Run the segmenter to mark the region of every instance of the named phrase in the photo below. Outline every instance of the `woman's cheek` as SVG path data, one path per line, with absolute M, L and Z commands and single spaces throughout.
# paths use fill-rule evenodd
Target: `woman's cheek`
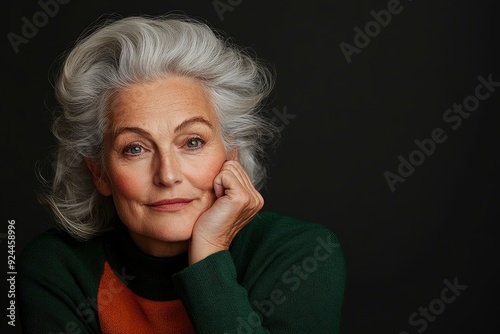
M 141 189 L 145 189 L 146 184 L 145 180 L 147 177 L 147 173 L 138 166 L 127 165 L 129 166 L 122 166 L 118 167 L 113 170 L 112 178 L 113 190 L 114 194 L 126 198 L 131 198 L 140 197 Z
M 207 185 L 207 187 L 211 190 L 213 190 L 213 183 L 215 178 L 220 172 L 223 165 L 225 161 L 225 155 L 218 158 L 220 159 L 215 159 L 208 164 L 205 168 L 207 172 L 205 176 L 205 181 Z

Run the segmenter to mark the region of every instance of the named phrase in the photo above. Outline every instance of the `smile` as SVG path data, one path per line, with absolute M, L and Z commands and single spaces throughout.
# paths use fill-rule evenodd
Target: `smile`
M 192 199 L 182 198 L 176 198 L 172 199 L 169 199 L 163 200 L 146 205 L 148 206 L 155 210 L 165 212 L 172 212 L 181 210 L 186 207 L 193 201 Z

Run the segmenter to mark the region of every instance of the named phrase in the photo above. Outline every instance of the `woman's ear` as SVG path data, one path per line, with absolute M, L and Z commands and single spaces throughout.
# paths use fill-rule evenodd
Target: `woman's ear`
M 238 147 L 234 147 L 230 149 L 227 154 L 227 160 L 233 160 L 238 161 Z
M 99 192 L 104 196 L 110 196 L 112 193 L 110 183 L 108 178 L 100 164 L 93 160 L 89 158 L 84 158 L 86 164 L 92 176 L 95 185 Z

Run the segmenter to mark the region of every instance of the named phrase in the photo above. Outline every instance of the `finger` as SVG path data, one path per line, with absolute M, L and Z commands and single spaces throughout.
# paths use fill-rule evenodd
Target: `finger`
M 242 184 L 243 185 L 249 189 L 254 189 L 253 183 L 245 170 L 242 165 L 238 162 L 234 160 L 229 160 L 225 163 L 224 167 L 232 171 L 238 178 Z
M 237 190 L 238 192 L 242 191 L 246 193 L 247 199 L 247 204 L 251 207 L 258 207 L 258 211 L 262 208 L 264 204 L 264 200 L 262 196 L 255 188 L 248 175 L 242 166 L 237 162 L 227 162 L 227 163 L 224 169 L 225 171 L 229 171 L 236 176 L 241 184 L 241 189 Z
M 249 188 L 241 181 L 232 168 L 226 168 L 222 170 L 214 180 L 214 188 L 219 187 L 224 189 L 224 194 L 233 204 L 237 204 L 240 208 L 247 207 L 252 207 L 259 206 L 259 198 L 256 194 L 254 188 Z M 219 193 L 215 195 L 219 195 Z
M 226 165 L 227 169 L 231 170 L 238 178 L 246 188 L 251 194 L 254 197 L 256 197 L 256 201 L 263 202 L 263 199 L 261 195 L 258 191 L 254 186 L 252 181 L 246 171 L 240 163 L 236 161 L 228 161 Z
M 220 183 L 218 183 L 215 179 L 214 182 L 214 191 L 217 199 L 218 198 L 219 198 L 225 194 L 225 189 L 223 185 L 222 186 L 222 182 Z
M 244 187 L 242 182 L 232 169 L 227 167 L 222 168 L 218 175 L 214 179 L 214 190 L 220 193 L 221 190 L 225 192 L 228 190 L 233 190 L 241 188 L 245 188 Z
M 214 189 L 216 184 L 219 186 L 224 188 L 224 193 L 228 195 L 228 192 L 239 192 L 239 193 L 243 192 L 248 193 L 247 186 L 244 179 L 234 166 L 226 162 L 221 169 L 221 170 L 217 176 L 214 180 Z

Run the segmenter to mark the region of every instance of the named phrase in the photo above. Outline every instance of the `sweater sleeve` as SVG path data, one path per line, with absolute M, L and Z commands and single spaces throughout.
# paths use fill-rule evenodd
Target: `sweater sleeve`
M 179 293 L 193 325 L 197 333 L 215 334 L 233 333 L 236 328 L 231 322 L 238 323 L 239 319 L 247 319 L 253 310 L 248 300 L 248 294 L 245 288 L 238 284 L 236 280 L 236 271 L 229 251 L 222 251 L 212 255 L 201 261 L 185 269 L 173 277 Z M 269 333 L 269 331 L 262 327 L 259 323 L 253 333 Z
M 27 334 L 36 333 L 77 333 L 81 334 L 90 333 L 100 333 L 95 308 L 95 302 L 92 298 L 97 288 L 97 276 L 93 277 L 82 262 L 81 257 L 75 255 L 72 249 L 55 237 L 47 234 L 36 239 L 25 248 L 21 255 L 18 268 L 19 293 L 18 298 L 22 331 Z M 95 254 L 88 254 L 95 259 L 100 257 Z
M 176 274 L 174 280 L 186 309 L 197 332 L 206 334 L 253 333 L 321 333 L 336 334 L 340 332 L 340 322 L 345 280 L 345 266 L 343 252 L 335 235 L 325 227 L 312 224 L 313 228 L 308 228 L 292 236 L 286 234 L 280 238 L 268 238 L 264 241 L 252 241 L 259 250 L 252 253 L 243 266 L 239 260 L 235 266 L 235 259 L 229 251 L 218 252 Z M 256 236 L 247 235 L 251 240 Z M 244 252 L 249 252 L 248 247 Z

